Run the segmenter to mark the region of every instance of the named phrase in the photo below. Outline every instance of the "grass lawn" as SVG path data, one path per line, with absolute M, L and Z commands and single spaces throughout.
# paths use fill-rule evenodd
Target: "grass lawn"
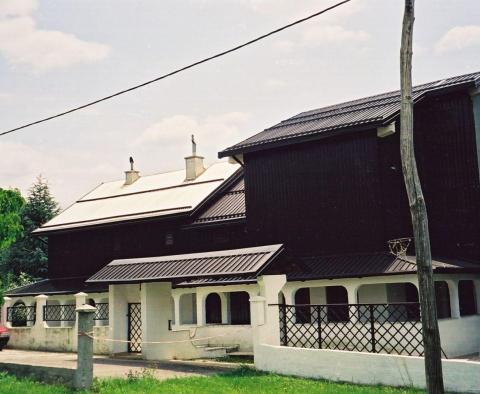
M 399 389 L 380 387 L 360 386 L 281 376 L 272 374 L 259 373 L 249 368 L 242 367 L 232 372 L 208 377 L 195 377 L 171 379 L 159 381 L 152 377 L 147 373 L 141 376 L 131 376 L 125 379 L 105 379 L 96 381 L 92 393 L 111 394 L 126 394 L 133 393 L 137 394 L 160 393 L 185 394 L 224 393 L 319 393 L 344 394 L 348 393 L 390 393 L 394 394 L 407 393 L 419 393 L 423 391 L 410 389 Z M 25 379 L 18 379 L 9 375 L 0 373 L 0 394 L 19 394 L 68 394 L 79 393 L 60 385 L 47 385 Z

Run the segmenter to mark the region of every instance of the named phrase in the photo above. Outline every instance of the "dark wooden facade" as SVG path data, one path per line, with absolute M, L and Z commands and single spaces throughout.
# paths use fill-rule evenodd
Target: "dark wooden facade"
M 52 234 L 49 237 L 49 277 L 90 276 L 114 259 L 123 258 L 156 256 L 237 248 L 282 242 L 293 255 L 322 255 L 385 251 L 389 239 L 412 236 L 409 208 L 402 177 L 399 148 L 399 125 L 397 121 L 396 134 L 380 139 L 375 128 L 332 137 L 244 154 L 247 221 L 211 226 L 185 226 L 192 222 L 192 218 L 161 219 Z M 429 97 L 415 105 L 415 142 L 418 166 L 426 200 L 430 226 L 433 256 L 480 261 L 480 188 L 476 139 L 471 97 L 465 92 L 452 93 Z M 166 238 L 174 240 L 170 245 Z
M 248 233 L 256 243 L 282 242 L 296 254 L 329 254 L 380 251 L 385 250 L 389 239 L 412 236 L 408 203 L 404 188 L 399 149 L 399 125 L 397 122 L 395 135 L 383 138 L 377 137 L 376 129 L 354 132 L 350 134 L 244 154 Z M 415 140 L 418 165 L 428 209 L 433 254 L 439 256 L 480 260 L 480 210 L 479 179 L 472 100 L 466 91 L 429 97 L 415 106 Z
M 188 223 L 190 219 L 186 218 L 182 220 L 168 221 L 155 221 L 141 222 L 134 224 L 124 224 L 80 231 L 65 232 L 49 236 L 49 277 L 53 278 L 87 276 L 92 275 L 114 259 L 125 258 L 158 256 L 229 249 L 246 246 L 247 242 L 243 224 L 192 228 L 183 228 L 184 223 Z

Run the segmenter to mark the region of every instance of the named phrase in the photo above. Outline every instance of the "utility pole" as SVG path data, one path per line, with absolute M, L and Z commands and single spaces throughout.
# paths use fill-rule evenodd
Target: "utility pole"
M 415 244 L 415 248 L 420 301 L 425 361 L 426 384 L 428 393 L 433 394 L 444 394 L 441 358 L 441 348 L 437 317 L 431 254 L 427 214 L 425 202 L 417 169 L 414 152 L 413 129 L 412 68 L 412 50 L 414 15 L 414 0 L 405 0 L 405 6 L 402 33 L 400 57 L 401 85 L 401 105 L 400 120 L 401 124 L 400 141 L 401 158 L 403 174 L 410 208 Z

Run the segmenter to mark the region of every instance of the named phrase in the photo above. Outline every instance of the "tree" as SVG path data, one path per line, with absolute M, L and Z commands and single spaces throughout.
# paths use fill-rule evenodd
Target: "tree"
M 32 236 L 31 232 L 38 228 L 56 215 L 59 210 L 58 204 L 51 195 L 47 182 L 40 175 L 37 180 L 29 190 L 27 201 L 21 211 L 21 224 L 23 228 L 23 233 L 8 249 L 8 251 L 3 258 L 6 270 L 8 272 L 13 273 L 14 277 L 18 277 L 22 273 L 35 278 L 42 278 L 46 276 L 48 260 L 48 249 L 47 242 L 40 237 Z
M 401 124 L 400 141 L 402 168 L 410 207 L 414 236 L 422 322 L 423 339 L 425 352 L 425 368 L 427 389 L 429 393 L 442 394 L 444 391 L 442 371 L 440 338 L 437 318 L 429 234 L 426 206 L 417 169 L 414 150 L 413 129 L 412 69 L 412 51 L 414 12 L 414 0 L 405 0 L 405 8 L 403 24 L 400 56 L 401 82 L 401 107 L 400 120 Z
M 21 211 L 25 203 L 25 201 L 18 190 L 6 190 L 0 188 L 0 250 L 3 250 L 9 247 L 23 232 L 23 227 L 21 221 Z

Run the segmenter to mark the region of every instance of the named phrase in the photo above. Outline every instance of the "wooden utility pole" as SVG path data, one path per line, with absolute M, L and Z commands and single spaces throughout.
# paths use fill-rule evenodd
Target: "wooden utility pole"
M 405 0 L 405 5 L 400 53 L 401 85 L 401 105 L 400 120 L 401 124 L 400 141 L 401 158 L 403 174 L 410 207 L 414 237 L 420 301 L 425 360 L 426 385 L 428 393 L 435 394 L 444 394 L 441 358 L 441 348 L 437 317 L 429 233 L 426 206 L 417 169 L 414 152 L 413 129 L 412 68 L 412 49 L 414 14 L 414 0 Z

